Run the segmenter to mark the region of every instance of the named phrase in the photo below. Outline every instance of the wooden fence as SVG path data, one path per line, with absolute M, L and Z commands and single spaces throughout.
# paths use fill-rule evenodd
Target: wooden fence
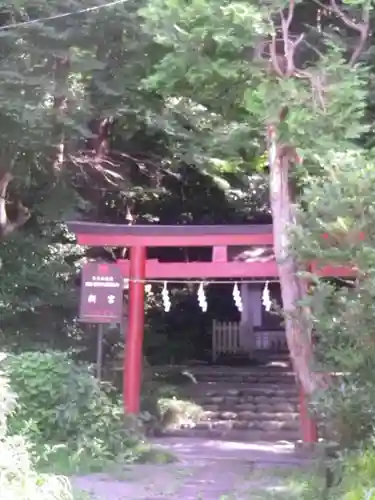
M 225 322 L 214 320 L 212 327 L 212 360 L 216 361 L 220 355 L 227 354 L 232 355 L 246 353 L 249 349 L 244 348 L 241 344 L 240 333 L 240 322 Z M 253 350 L 258 351 L 267 350 L 273 352 L 287 352 L 287 348 L 284 331 L 256 331 L 249 334 L 255 336 L 251 344 Z

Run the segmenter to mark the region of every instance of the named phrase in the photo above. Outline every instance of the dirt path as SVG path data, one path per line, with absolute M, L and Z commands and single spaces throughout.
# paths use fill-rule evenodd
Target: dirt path
M 293 499 L 293 492 L 289 491 L 282 478 L 282 470 L 289 471 L 308 462 L 306 457 L 296 453 L 290 445 L 263 443 L 239 443 L 198 439 L 181 439 L 167 438 L 155 444 L 169 450 L 179 458 L 178 462 L 165 465 L 139 465 L 126 467 L 115 477 L 96 475 L 77 478 L 74 482 L 75 486 L 89 493 L 96 500 L 161 500 L 176 498 L 183 500 L 250 500 L 274 498 L 273 494 L 278 493 L 280 497 Z M 281 473 L 275 475 L 275 469 L 280 469 Z

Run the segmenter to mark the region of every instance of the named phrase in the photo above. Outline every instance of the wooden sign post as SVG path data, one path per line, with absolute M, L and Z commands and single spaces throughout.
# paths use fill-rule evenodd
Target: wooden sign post
M 102 364 L 102 346 L 104 334 L 104 324 L 122 323 L 123 297 L 123 280 L 121 270 L 118 265 L 109 263 L 93 262 L 89 262 L 84 265 L 82 271 L 80 309 L 79 321 L 87 323 L 94 323 L 98 324 L 97 361 L 97 378 L 101 380 Z
M 94 323 L 121 323 L 122 319 L 123 295 L 123 280 L 120 268 L 117 264 L 113 264 L 93 262 L 89 262 L 84 265 L 82 271 L 81 295 L 80 306 L 80 314 L 79 318 L 81 322 Z

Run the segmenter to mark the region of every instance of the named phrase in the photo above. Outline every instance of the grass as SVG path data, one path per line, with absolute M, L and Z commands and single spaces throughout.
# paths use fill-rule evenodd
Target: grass
M 81 491 L 73 491 L 73 500 L 95 500 L 95 498 L 89 493 Z
M 248 494 L 249 500 L 282 500 L 286 499 L 293 500 L 321 500 L 324 496 L 324 481 L 319 476 L 315 464 L 312 464 L 308 470 L 304 469 L 288 468 L 281 467 L 277 468 L 267 468 L 264 470 L 256 469 L 249 479 L 250 486 Z M 237 498 L 234 495 L 233 499 Z M 245 495 L 247 494 L 245 489 Z
M 123 462 L 107 462 L 105 469 L 109 481 L 122 481 L 127 484 L 131 482 L 145 489 L 145 494 L 165 496 L 167 498 L 175 498 L 185 481 L 194 480 L 195 472 L 200 472 L 196 465 L 174 463 L 171 467 L 163 467 L 174 461 L 174 457 L 160 449 L 147 446 L 142 450 L 138 450 L 135 454 L 136 458 L 131 465 Z M 238 486 L 231 494 L 222 496 L 217 500 L 236 500 L 240 498 L 244 500 L 319 500 L 323 499 L 321 485 L 316 478 L 314 467 L 303 470 L 294 468 L 276 467 L 267 467 L 263 469 L 256 468 L 245 476 L 238 478 Z M 83 470 L 77 462 L 67 462 L 67 453 L 59 450 L 59 455 L 52 456 L 53 460 L 45 463 L 46 469 L 54 473 L 63 472 L 65 476 L 103 471 L 103 464 L 98 464 L 99 471 L 87 468 L 93 465 L 89 462 Z M 92 495 L 86 493 L 74 492 L 74 500 L 96 500 Z M 197 492 L 195 500 L 204 500 L 204 497 Z M 136 466 L 140 463 L 145 463 L 150 465 Z M 204 488 L 204 479 L 200 484 Z M 82 461 L 87 457 L 81 456 Z
M 141 464 L 145 463 L 156 464 L 168 464 L 177 460 L 172 454 L 165 450 L 152 446 L 146 442 L 139 442 L 129 449 L 127 454 L 114 458 L 113 457 L 93 456 L 91 452 L 86 451 L 84 447 L 77 449 L 65 444 L 55 445 L 38 445 L 34 447 L 33 454 L 35 464 L 38 471 L 42 473 L 50 473 L 59 474 L 67 476 L 82 475 L 104 472 L 113 473 L 124 467 L 127 464 Z
M 67 445 L 39 445 L 34 447 L 33 452 L 33 456 L 37 472 L 42 476 L 48 477 L 52 482 L 58 477 L 63 477 L 67 478 L 76 476 L 93 474 L 98 473 L 105 473 L 115 481 L 129 481 L 131 477 L 126 467 L 128 464 L 153 464 L 162 465 L 175 462 L 176 458 L 169 452 L 152 446 L 145 442 L 139 442 L 129 452 L 127 456 L 117 457 L 116 460 L 110 458 L 106 459 L 102 457 L 94 457 L 84 449 L 73 449 Z M 77 490 L 73 488 L 73 496 L 72 500 L 96 500 L 93 494 Z
M 178 397 L 173 397 L 171 398 L 161 398 L 158 400 L 158 404 L 161 417 L 161 423 L 164 428 L 179 426 L 183 424 L 192 424 L 198 422 L 204 411 L 202 407 L 189 400 Z
M 299 471 L 292 469 L 267 469 L 265 471 L 255 470 L 244 482 L 237 490 L 225 495 L 221 495 L 218 500 L 238 500 L 239 497 L 243 500 L 322 500 L 323 496 L 315 488 L 315 477 L 312 483 L 310 473 Z M 204 500 L 204 496 L 197 495 L 196 500 Z

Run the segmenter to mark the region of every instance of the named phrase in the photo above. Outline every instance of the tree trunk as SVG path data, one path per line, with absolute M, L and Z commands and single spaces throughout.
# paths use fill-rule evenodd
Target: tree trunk
M 294 205 L 291 198 L 288 172 L 291 165 L 294 161 L 296 155 L 284 154 L 281 148 L 277 148 L 275 144 L 270 144 L 270 198 L 273 223 L 274 253 L 278 266 L 285 322 L 286 338 L 295 372 L 306 394 L 310 395 L 322 385 L 319 375 L 313 371 L 313 350 L 311 342 L 311 327 L 307 309 L 297 304 L 304 298 L 307 288 L 307 284 L 297 276 L 298 266 L 296 259 L 290 249 L 290 237 L 289 233 L 290 227 L 294 225 L 295 219 Z

